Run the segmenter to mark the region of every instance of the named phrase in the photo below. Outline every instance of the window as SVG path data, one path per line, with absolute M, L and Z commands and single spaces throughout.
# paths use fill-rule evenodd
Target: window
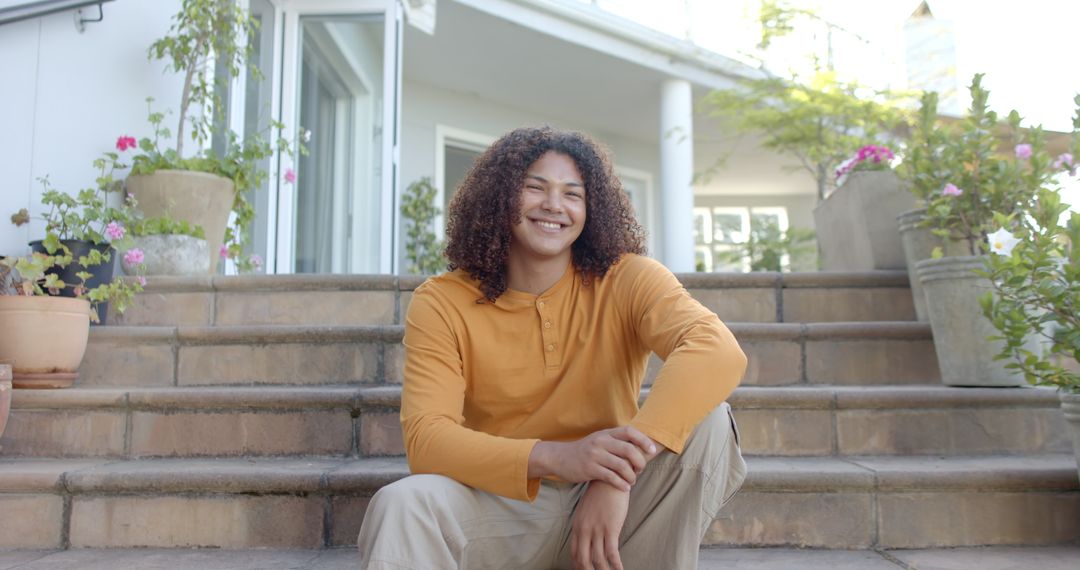
M 751 259 L 743 253 L 744 246 L 753 230 L 763 227 L 767 224 L 774 224 L 783 232 L 788 230 L 788 219 L 786 207 L 695 207 L 694 212 L 695 263 L 698 271 L 711 272 L 749 272 L 751 268 Z M 790 268 L 790 259 L 785 255 L 780 262 L 785 269 Z

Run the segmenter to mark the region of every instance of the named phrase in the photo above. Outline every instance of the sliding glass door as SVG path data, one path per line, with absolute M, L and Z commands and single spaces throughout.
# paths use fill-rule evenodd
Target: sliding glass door
M 280 158 L 275 196 L 274 267 L 276 273 L 393 273 L 396 218 L 395 192 L 399 66 L 400 17 L 397 4 L 391 0 L 313 1 L 296 0 L 277 3 L 283 19 L 280 117 L 294 140 L 304 143 L 307 154 Z

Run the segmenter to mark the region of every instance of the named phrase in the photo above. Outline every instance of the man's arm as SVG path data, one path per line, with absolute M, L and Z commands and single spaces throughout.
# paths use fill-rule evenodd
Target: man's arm
M 681 453 L 686 440 L 700 421 L 730 396 L 741 380 L 747 366 L 747 359 L 731 332 L 714 313 L 692 298 L 669 270 L 654 260 L 640 257 L 629 258 L 625 303 L 628 308 L 631 323 L 642 342 L 664 360 L 645 404 L 630 424 L 675 453 Z
M 659 451 L 658 446 L 649 438 L 635 428 L 624 426 L 595 432 L 584 438 L 573 442 L 554 442 L 540 441 L 533 448 L 529 458 L 528 471 L 530 479 L 554 476 L 568 482 L 602 481 L 618 489 L 628 492 L 645 466 Z
M 402 394 L 401 419 L 409 465 L 413 473 L 431 473 L 445 475 L 467 485 L 499 495 L 520 500 L 533 500 L 539 489 L 539 479 L 528 479 L 528 463 L 533 447 L 538 440 L 499 437 L 465 427 L 463 414 L 466 383 L 464 378 L 460 353 L 451 327 L 432 293 L 419 288 L 415 293 L 407 315 L 404 343 L 406 348 L 405 379 Z

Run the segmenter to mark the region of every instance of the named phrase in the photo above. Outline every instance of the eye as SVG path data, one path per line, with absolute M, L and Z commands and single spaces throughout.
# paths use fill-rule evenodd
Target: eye
M 527 183 L 526 188 L 530 190 L 543 191 L 543 188 L 538 185 L 534 184 L 528 184 Z

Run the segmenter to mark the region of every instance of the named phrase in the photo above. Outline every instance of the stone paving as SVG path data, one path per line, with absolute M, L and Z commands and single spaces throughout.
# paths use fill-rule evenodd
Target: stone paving
M 699 569 L 704 570 L 736 569 L 773 570 L 797 569 L 802 570 L 957 570 L 964 569 L 993 570 L 1072 570 L 1080 566 L 1080 547 L 982 547 L 945 549 L 877 551 L 871 550 L 808 550 L 784 548 L 766 549 L 702 549 Z M 250 570 L 275 569 L 324 570 L 351 569 L 356 567 L 357 558 L 354 549 L 314 550 L 232 550 L 136 549 L 132 550 L 68 550 L 60 551 L 0 550 L 0 570 L 74 569 L 87 570 L 112 570 L 126 568 L 145 570 Z

